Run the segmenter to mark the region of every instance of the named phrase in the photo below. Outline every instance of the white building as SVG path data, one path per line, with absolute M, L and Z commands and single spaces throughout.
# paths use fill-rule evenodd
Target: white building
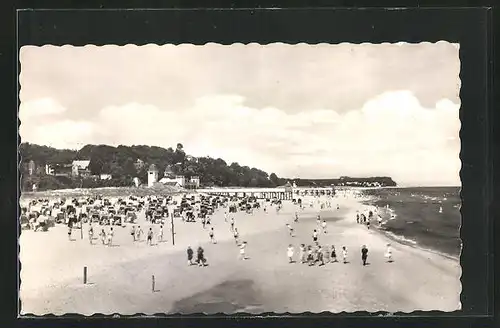
M 189 182 L 190 182 L 191 185 L 195 188 L 199 188 L 200 184 L 200 180 L 199 176 L 195 176 L 191 177 Z
M 148 187 L 153 187 L 154 183 L 156 183 L 158 180 L 158 170 L 154 164 L 151 164 L 151 165 L 148 170 Z
M 112 179 L 112 175 L 110 174 L 101 174 L 100 177 L 101 180 L 110 180 Z
M 170 165 L 168 166 L 167 166 L 164 172 L 164 176 L 159 182 L 163 184 L 176 185 L 176 184 L 181 187 L 185 187 L 186 183 L 186 178 L 182 175 L 175 175 Z

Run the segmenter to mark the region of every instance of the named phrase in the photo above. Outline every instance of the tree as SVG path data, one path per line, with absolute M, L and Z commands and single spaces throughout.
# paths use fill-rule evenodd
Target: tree
M 273 185 L 277 186 L 279 183 L 279 179 L 275 173 L 271 173 L 269 177 L 270 181 L 274 184 Z

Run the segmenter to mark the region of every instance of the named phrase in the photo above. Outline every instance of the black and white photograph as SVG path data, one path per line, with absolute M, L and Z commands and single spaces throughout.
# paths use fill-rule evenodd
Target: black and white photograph
M 167 314 L 304 313 L 451 311 L 461 310 L 460 167 L 460 44 L 444 41 L 409 43 L 288 44 L 284 43 L 146 45 L 22 46 L 19 53 L 20 186 L 19 293 L 21 315 L 67 314 Z

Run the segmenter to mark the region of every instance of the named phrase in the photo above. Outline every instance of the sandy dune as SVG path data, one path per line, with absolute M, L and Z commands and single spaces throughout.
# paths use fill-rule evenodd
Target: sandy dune
M 107 313 L 134 314 L 216 312 L 232 313 L 239 311 L 254 313 L 268 312 L 379 311 L 395 311 L 433 310 L 452 311 L 460 308 L 460 262 L 426 251 L 392 242 L 395 263 L 386 263 L 384 256 L 386 237 L 355 222 L 354 212 L 363 207 L 355 200 L 341 197 L 332 200 L 332 205 L 340 204 L 340 209 L 319 210 L 319 205 L 300 211 L 300 223 L 293 223 L 293 214 L 297 209 L 293 204 L 286 204 L 279 215 L 269 206 L 267 215 L 262 209 L 251 215 L 236 213 L 236 225 L 243 240 L 248 242 L 247 253 L 250 258 L 244 261 L 238 259 L 238 250 L 220 209 L 212 219 L 218 244 L 210 244 L 208 234 L 199 223 L 176 222 L 175 246 L 172 245 L 169 227 L 163 228 L 167 241 L 150 247 L 143 242 L 134 243 L 129 234 L 130 228 L 115 228 L 115 247 L 100 246 L 98 239 L 90 246 L 85 228 L 84 239 L 80 240 L 80 230 L 74 232 L 75 241 L 67 241 L 66 228 L 58 226 L 46 233 L 23 231 L 20 240 L 22 314 Z M 299 244 L 312 244 L 311 232 L 316 226 L 316 216 L 319 212 L 328 223 L 328 234 L 321 234 L 319 242 L 323 245 L 336 245 L 338 255 L 342 246 L 346 246 L 349 252 L 350 264 L 335 263 L 311 267 L 298 263 L 289 264 L 286 254 L 288 244 L 293 243 L 297 258 Z M 185 251 L 188 245 L 195 247 L 202 245 L 209 263 L 207 267 L 188 266 Z M 369 249 L 368 266 L 362 267 L 360 248 L 365 243 Z M 296 237 L 289 237 L 285 223 L 292 223 L 297 233 Z M 89 284 L 82 285 L 83 266 L 88 266 Z M 151 290 L 151 275 L 155 275 L 156 291 Z M 149 230 L 149 225 L 142 223 L 143 231 Z

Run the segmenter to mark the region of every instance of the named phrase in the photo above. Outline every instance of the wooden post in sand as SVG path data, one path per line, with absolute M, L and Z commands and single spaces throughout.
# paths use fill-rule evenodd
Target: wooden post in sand
M 84 284 L 87 284 L 87 269 L 86 265 L 83 269 L 83 280 Z
M 172 242 L 173 246 L 175 246 L 175 234 L 174 229 L 173 214 L 173 210 L 171 213 L 171 226 Z
M 154 294 L 155 290 L 155 277 L 156 276 L 152 275 L 152 291 Z
M 81 234 L 81 240 L 83 240 L 83 222 L 81 218 L 80 221 L 80 226 L 81 230 L 80 228 Z

